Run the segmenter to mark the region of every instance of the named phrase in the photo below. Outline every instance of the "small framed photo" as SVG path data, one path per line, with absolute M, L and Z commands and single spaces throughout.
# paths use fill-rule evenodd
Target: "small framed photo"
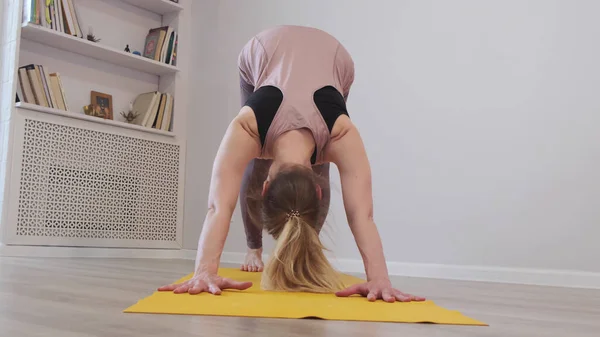
M 99 110 L 97 114 L 101 118 L 113 120 L 113 115 L 112 96 L 108 94 L 100 93 L 101 92 L 91 91 L 91 105 L 95 106 L 95 109 Z

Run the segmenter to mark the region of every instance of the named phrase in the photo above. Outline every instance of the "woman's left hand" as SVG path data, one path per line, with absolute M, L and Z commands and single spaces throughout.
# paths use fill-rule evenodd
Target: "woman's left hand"
M 367 297 L 368 300 L 372 302 L 382 298 L 385 302 L 391 303 L 397 300 L 403 302 L 420 301 L 424 301 L 425 298 L 404 293 L 394 288 L 389 280 L 373 280 L 361 284 L 357 284 L 336 293 L 336 296 L 341 297 L 346 297 L 358 294 Z

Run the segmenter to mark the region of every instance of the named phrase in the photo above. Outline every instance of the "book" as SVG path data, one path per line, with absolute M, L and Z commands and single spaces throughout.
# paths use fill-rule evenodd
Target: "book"
M 47 99 L 47 95 L 45 87 L 42 73 L 41 69 L 39 65 L 34 65 L 35 69 L 34 72 L 37 77 L 35 86 L 40 88 L 35 88 L 36 92 L 36 94 L 40 94 L 41 96 L 40 101 L 41 105 L 47 107 L 51 107 L 49 100 Z
M 81 23 L 79 19 L 79 17 L 76 6 L 74 4 L 74 0 L 67 0 L 69 4 L 70 9 L 76 32 L 75 36 L 82 38 L 84 37 L 84 35 L 81 29 Z
M 135 124 L 145 126 L 153 112 L 154 107 L 159 93 L 155 91 L 141 94 L 137 96 L 134 102 L 133 107 L 133 112 L 139 114 L 135 121 Z
M 29 78 L 26 67 L 20 67 L 18 72 L 19 84 L 22 94 L 22 98 L 24 102 L 33 104 L 37 104 L 35 98 Z
M 149 30 L 145 43 L 143 56 L 158 61 L 160 58 L 162 50 L 162 44 L 164 41 L 164 37 L 168 28 L 167 26 L 164 27 L 156 28 Z
M 168 97 L 166 96 L 168 95 L 163 93 L 161 97 L 161 101 L 158 112 L 156 120 L 152 128 L 161 129 L 161 125 L 165 111 L 166 106 Z
M 22 19 L 23 23 L 31 23 L 36 24 L 35 7 L 35 0 L 25 0 L 23 4 L 23 17 Z
M 161 110 L 161 105 L 164 109 L 165 100 L 165 96 L 163 93 L 159 93 L 159 97 L 157 99 L 157 105 L 155 106 L 155 110 L 154 117 L 151 121 L 150 119 L 149 122 L 146 126 L 150 128 L 156 128 L 156 127 L 158 120 L 159 115 Z
M 49 88 L 46 81 L 46 77 L 44 71 L 43 66 L 39 65 L 36 65 L 36 70 L 39 71 L 39 74 L 45 99 L 48 104 L 48 107 L 53 108 L 52 102 L 50 98 L 49 92 Z
M 73 36 L 77 36 L 75 25 L 71 8 L 69 5 L 69 0 L 60 0 L 62 5 L 63 11 L 63 17 L 65 32 L 66 33 Z
M 155 123 L 160 105 L 162 94 L 159 92 L 157 92 L 156 98 L 148 116 L 146 116 L 147 118 L 145 125 L 141 125 L 150 128 L 152 128 Z
M 49 20 L 50 28 L 54 30 L 58 30 L 56 19 L 56 16 L 54 6 L 54 1 L 52 0 L 46 0 L 47 12 Z
M 158 48 L 154 58 L 156 61 L 160 61 L 162 56 L 163 47 L 165 38 L 166 38 L 166 34 L 168 30 L 168 27 L 161 27 L 159 31 L 159 39 L 157 44 L 157 48 Z
M 58 105 L 55 94 L 52 90 L 49 74 L 48 74 L 45 69 L 41 64 L 40 67 L 42 73 L 44 77 L 43 80 L 46 87 L 48 101 L 51 103 L 51 107 L 56 108 L 58 108 Z
M 157 46 L 160 35 L 160 33 L 158 30 L 154 29 L 155 30 L 150 30 L 146 38 L 144 49 L 143 56 L 150 59 L 154 59 L 155 55 L 157 51 Z
M 61 4 L 60 0 L 52 0 L 52 1 L 54 5 L 54 13 L 56 22 L 56 26 L 55 30 L 60 32 L 62 33 L 64 32 L 64 28 L 62 20 L 62 9 L 60 8 L 60 4 Z
M 173 108 L 174 100 L 173 96 L 171 94 L 167 93 L 167 102 L 165 110 L 165 112 L 160 129 L 164 131 L 170 131 L 170 127 L 171 125 Z
M 20 102 L 25 99 L 24 98 L 21 85 L 19 84 L 21 83 L 17 83 L 16 88 L 16 102 Z M 18 73 L 17 76 L 19 76 Z
M 65 90 L 59 73 L 51 73 L 50 76 L 51 76 L 51 80 L 54 79 L 58 82 L 58 84 L 60 92 L 60 97 L 63 103 L 64 103 L 65 111 L 69 111 L 69 107 L 67 101 Z
M 178 40 L 178 34 L 176 34 L 175 39 L 174 45 L 171 62 L 171 65 L 176 66 L 177 64 L 177 58 Z
M 170 60 L 172 55 L 174 40 L 175 35 L 175 31 L 171 30 L 168 34 L 166 39 L 165 40 L 163 57 L 164 58 L 160 61 L 165 63 L 170 64 Z
M 66 104 L 64 95 L 61 86 L 59 79 L 59 75 L 56 73 L 51 73 L 53 74 L 49 74 L 49 79 L 51 92 L 52 92 L 56 99 L 57 108 L 61 110 L 68 111 Z
M 23 67 L 26 69 L 28 80 L 30 84 L 34 99 L 35 104 L 39 105 L 44 106 L 43 99 L 45 95 L 41 86 L 41 82 L 39 77 L 38 77 L 36 68 L 34 64 L 31 64 Z
M 43 27 L 48 28 L 47 26 L 46 13 L 45 0 L 36 0 L 37 2 L 36 6 L 37 10 L 38 14 L 37 12 L 38 17 L 37 24 L 41 25 Z
M 170 42 L 171 36 L 173 32 L 173 28 L 169 26 L 166 32 L 164 40 L 161 47 L 161 55 L 159 61 L 165 63 L 167 58 L 168 47 Z
M 61 17 L 60 0 L 52 0 L 54 4 L 55 12 L 56 26 L 56 30 L 60 32 L 63 32 L 62 22 Z
M 60 31 L 60 23 L 58 19 L 58 8 L 57 4 L 58 0 L 51 0 L 51 7 L 53 14 L 53 20 L 54 26 L 53 24 L 53 29 L 57 31 Z

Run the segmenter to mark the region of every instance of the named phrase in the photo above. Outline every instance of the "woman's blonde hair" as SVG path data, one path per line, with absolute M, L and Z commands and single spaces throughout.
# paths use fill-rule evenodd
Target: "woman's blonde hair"
M 284 168 L 272 179 L 262 200 L 260 220 L 263 224 L 265 229 L 277 240 L 275 248 L 265 266 L 260 287 L 266 290 L 281 291 L 302 291 L 324 293 L 330 293 L 342 289 L 342 284 L 337 271 L 332 267 L 324 253 L 325 248 L 320 240 L 318 231 L 319 201 L 317 191 L 318 179 L 312 170 L 302 166 L 297 165 Z

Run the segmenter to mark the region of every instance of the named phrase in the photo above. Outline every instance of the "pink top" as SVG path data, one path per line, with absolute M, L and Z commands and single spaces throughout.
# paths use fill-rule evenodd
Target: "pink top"
M 326 32 L 313 28 L 297 26 L 280 26 L 262 32 L 251 39 L 245 46 L 239 56 L 239 66 L 242 86 L 253 87 L 248 89 L 255 91 L 264 86 L 274 86 L 283 92 L 283 100 L 268 130 L 263 147 L 262 157 L 272 158 L 272 145 L 277 137 L 290 130 L 306 128 L 312 132 L 316 145 L 316 163 L 323 163 L 323 150 L 330 138 L 329 130 L 313 99 L 314 92 L 326 86 L 331 86 L 341 93 L 345 102 L 354 79 L 354 64 L 352 58 L 342 44 Z

